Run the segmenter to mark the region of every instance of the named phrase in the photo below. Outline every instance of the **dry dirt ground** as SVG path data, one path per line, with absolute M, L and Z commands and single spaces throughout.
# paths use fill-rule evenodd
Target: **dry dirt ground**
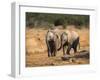
M 60 58 L 63 56 L 62 50 L 58 51 L 56 57 L 51 57 L 49 58 L 47 54 L 47 47 L 45 41 L 45 36 L 47 32 L 47 29 L 39 28 L 35 29 L 37 28 L 30 28 L 32 29 L 26 28 L 26 58 L 25 56 L 26 62 L 26 67 L 30 67 L 41 66 L 53 66 L 70 65 L 85 64 L 89 64 L 89 59 L 85 58 L 79 58 L 75 59 L 75 60 L 74 62 L 69 60 L 64 61 Z M 77 29 L 73 28 L 73 30 L 77 31 L 80 36 L 80 50 L 88 50 L 89 52 L 89 29 L 84 28 L 82 29 Z M 67 29 L 61 29 L 61 31 L 65 31 Z M 71 51 L 73 51 L 72 49 Z

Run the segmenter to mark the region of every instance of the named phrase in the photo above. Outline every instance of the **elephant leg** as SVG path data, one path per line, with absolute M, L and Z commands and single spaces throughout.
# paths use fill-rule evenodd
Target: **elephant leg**
M 53 55 L 54 57 L 54 51 L 52 47 L 50 51 L 52 57 Z
M 53 56 L 56 56 L 56 51 L 57 53 L 56 46 L 57 45 L 54 45 L 54 49 Z
M 53 56 L 56 56 L 56 49 L 54 49 Z
M 67 54 L 69 55 L 70 54 L 71 46 L 70 44 L 67 49 Z
M 78 52 L 77 51 L 77 45 L 74 43 L 73 45 L 74 53 Z
M 48 41 L 46 39 L 47 49 L 48 53 L 48 57 L 52 56 L 51 55 L 50 49 L 50 45 Z
M 56 50 L 54 50 L 53 56 L 56 56 Z
M 55 46 L 54 42 L 53 41 L 51 48 L 51 55 L 54 56 L 55 56 L 55 51 L 56 53 Z
M 77 50 L 77 46 L 74 47 L 74 51 L 76 54 Z
M 55 54 L 55 51 L 53 49 L 53 52 L 51 54 L 52 58 Z
M 75 54 L 77 51 L 77 47 L 79 43 L 79 38 L 77 38 L 73 43 L 73 47 Z
M 51 55 L 50 49 L 48 49 L 48 57 L 52 56 Z
M 65 45 L 63 45 L 63 55 L 65 55 L 66 54 L 65 49 Z
M 53 50 L 52 55 L 52 56 L 56 56 L 57 49 L 56 46 L 56 42 L 53 42 L 52 47 L 52 52 Z
M 57 44 L 55 42 L 55 51 L 54 56 L 56 56 L 57 52 Z
M 50 57 L 52 53 L 50 45 L 48 43 L 48 57 Z

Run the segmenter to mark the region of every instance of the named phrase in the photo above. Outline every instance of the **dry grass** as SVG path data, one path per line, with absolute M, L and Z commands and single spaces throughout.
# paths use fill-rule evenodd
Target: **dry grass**
M 42 66 L 53 66 L 57 65 L 55 66 L 62 65 L 81 64 L 89 64 L 89 59 L 81 58 L 76 59 L 74 62 L 66 61 L 62 61 L 61 58 L 63 55 L 62 50 L 58 52 L 57 51 L 57 55 L 56 57 L 52 57 L 48 58 L 47 53 L 47 47 L 45 41 L 45 35 L 47 31 L 46 29 L 34 29 L 36 28 L 31 29 L 27 28 L 26 31 L 26 67 Z M 82 50 L 89 50 L 89 30 L 84 28 L 80 30 L 79 29 L 71 28 L 74 30 L 78 32 L 80 36 L 81 51 Z M 61 31 L 65 31 L 63 28 Z

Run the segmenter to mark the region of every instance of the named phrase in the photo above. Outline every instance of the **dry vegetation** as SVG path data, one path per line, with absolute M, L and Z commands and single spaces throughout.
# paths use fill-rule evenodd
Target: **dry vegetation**
M 48 58 L 47 53 L 47 47 L 45 41 L 45 35 L 47 31 L 47 29 L 43 29 L 42 27 L 42 29 L 38 28 L 39 29 L 33 28 L 27 28 L 26 31 L 26 67 L 42 66 L 53 66 L 57 65 L 55 66 L 62 65 L 81 64 L 89 64 L 89 59 L 85 58 L 77 58 L 74 62 L 69 60 L 67 61 L 62 61 L 61 58 L 63 55 L 62 50 L 61 50 L 58 52 L 57 53 L 56 57 L 52 57 Z M 70 28 L 78 32 L 80 36 L 80 46 L 81 44 L 80 50 L 89 50 L 89 29 L 84 28 L 80 29 L 76 29 L 73 27 L 74 28 Z M 63 29 L 60 31 L 64 31 L 67 29 Z M 68 29 L 70 29 L 69 27 Z

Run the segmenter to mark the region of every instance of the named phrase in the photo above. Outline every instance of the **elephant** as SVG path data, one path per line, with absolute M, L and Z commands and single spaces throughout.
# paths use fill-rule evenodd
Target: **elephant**
M 48 30 L 46 36 L 46 46 L 47 44 L 48 57 L 50 57 L 53 56 L 51 57 L 56 56 L 57 51 L 58 39 L 58 35 L 52 30 Z
M 80 49 L 80 44 L 79 40 L 80 40 L 78 33 L 74 31 L 65 31 L 67 32 L 63 32 L 61 35 L 61 45 L 59 49 L 58 49 L 59 51 L 62 47 L 63 49 L 63 55 L 68 54 L 69 56 L 71 48 L 73 48 L 75 54 L 77 51 L 78 44 Z M 66 48 L 67 46 L 67 50 Z

